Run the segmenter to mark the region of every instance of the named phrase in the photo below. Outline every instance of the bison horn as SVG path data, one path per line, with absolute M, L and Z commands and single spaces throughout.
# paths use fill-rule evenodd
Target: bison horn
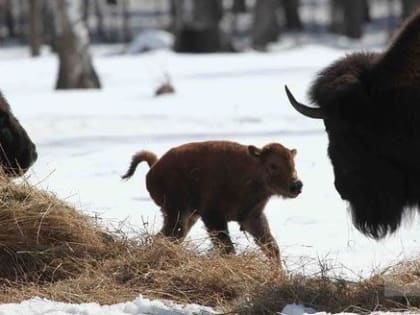
M 286 85 L 285 87 L 286 93 L 290 102 L 292 105 L 297 111 L 305 116 L 312 118 L 319 119 L 323 119 L 324 117 L 322 110 L 320 108 L 316 108 L 310 107 L 298 102 L 290 91 Z

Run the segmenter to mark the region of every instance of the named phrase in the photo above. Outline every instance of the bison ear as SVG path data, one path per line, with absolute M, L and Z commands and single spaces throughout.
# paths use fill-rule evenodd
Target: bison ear
M 297 155 L 297 150 L 296 149 L 292 149 L 291 151 L 290 149 L 290 152 L 293 158 Z
M 251 156 L 258 157 L 260 157 L 262 152 L 262 150 L 252 145 L 249 145 L 248 148 L 248 150 Z

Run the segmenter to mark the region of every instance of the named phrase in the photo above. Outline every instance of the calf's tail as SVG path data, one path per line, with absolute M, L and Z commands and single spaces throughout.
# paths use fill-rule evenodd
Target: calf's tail
M 121 177 L 123 179 L 128 179 L 134 174 L 137 167 L 139 163 L 145 161 L 148 163 L 149 167 L 151 167 L 156 163 L 158 159 L 156 155 L 153 153 L 149 151 L 140 151 L 133 155 L 131 163 L 128 170 L 127 170 L 126 174 Z

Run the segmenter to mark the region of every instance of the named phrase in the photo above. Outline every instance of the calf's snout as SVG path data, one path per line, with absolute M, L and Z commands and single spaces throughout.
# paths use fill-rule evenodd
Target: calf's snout
M 302 181 L 298 180 L 290 184 L 289 189 L 291 193 L 296 194 L 300 194 L 302 191 L 303 185 Z

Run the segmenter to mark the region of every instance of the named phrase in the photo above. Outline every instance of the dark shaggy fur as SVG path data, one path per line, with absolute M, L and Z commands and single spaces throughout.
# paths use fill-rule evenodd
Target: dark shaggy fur
M 334 169 L 335 179 L 335 187 L 343 199 L 349 201 L 355 226 L 366 235 L 379 239 L 396 230 L 399 226 L 405 213 L 413 209 L 419 209 L 420 201 L 420 11 L 419 11 L 404 24 L 390 47 L 384 53 L 357 53 L 344 57 L 322 71 L 315 80 L 310 90 L 310 96 L 313 102 L 319 106 L 323 112 L 325 125 L 329 140 L 328 152 Z
M 123 178 L 128 178 L 133 175 L 136 167 L 142 161 L 147 161 L 151 168 L 146 177 L 147 188 L 152 198 L 161 209 L 164 216 L 164 225 L 160 233 L 166 236 L 181 240 L 185 237 L 197 219 L 201 217 L 215 245 L 222 248 L 228 253 L 233 252 L 234 248 L 228 232 L 228 221 L 237 221 L 243 230 L 249 232 L 267 255 L 279 259 L 279 251 L 275 240 L 271 234 L 263 209 L 271 196 L 276 195 L 291 198 L 297 197 L 301 191 L 302 183 L 298 180 L 294 164 L 295 150 L 289 150 L 280 144 L 276 143 L 269 144 L 260 149 L 253 146 L 245 146 L 237 143 L 222 141 L 209 141 L 211 142 L 190 143 L 171 149 L 158 160 L 153 153 L 142 151 L 134 155 L 129 169 Z
M 6 175 L 13 177 L 22 175 L 37 159 L 37 154 L 35 146 L 23 128 L 13 114 L 9 105 L 3 95 L 0 92 L 0 166 Z

